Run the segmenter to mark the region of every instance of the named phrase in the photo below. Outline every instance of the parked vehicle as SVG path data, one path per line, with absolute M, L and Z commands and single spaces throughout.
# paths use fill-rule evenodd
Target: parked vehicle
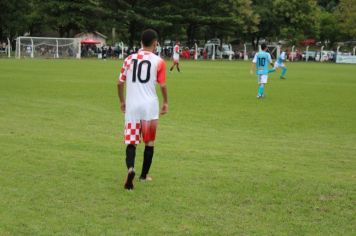
M 234 56 L 234 52 L 232 50 L 231 45 L 225 44 L 223 44 L 222 47 L 222 57 L 225 58 L 229 58 L 230 56 Z
M 188 51 L 190 51 L 190 55 L 194 60 L 195 51 L 195 47 L 193 47 Z M 204 49 L 205 48 L 198 47 L 197 50 L 198 57 L 199 57 Z
M 231 48 L 229 44 L 221 44 L 221 43 L 220 39 L 210 39 L 212 40 L 208 40 L 204 47 L 204 50 L 206 50 L 208 58 L 212 58 L 213 52 L 213 48 L 215 48 L 215 57 L 216 59 L 229 58 L 229 57 L 234 55 L 234 53 Z
M 334 57 L 335 52 L 333 51 L 318 51 L 316 54 L 315 60 L 318 61 L 332 61 Z
M 307 51 L 309 52 L 304 51 L 302 54 L 303 61 L 304 59 L 305 61 L 308 57 L 308 61 L 315 61 L 316 55 L 316 51 Z

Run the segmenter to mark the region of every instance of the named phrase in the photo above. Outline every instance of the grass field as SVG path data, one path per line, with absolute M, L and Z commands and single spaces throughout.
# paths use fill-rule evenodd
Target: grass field
M 278 74 L 272 74 L 263 100 L 256 100 L 257 85 L 255 77 L 249 74 L 250 63 L 240 62 L 182 62 L 182 73 L 168 73 L 170 112 L 160 120 L 153 165 L 150 173 L 155 181 L 148 183 L 137 183 L 134 191 L 124 191 L 123 186 L 126 170 L 122 140 L 123 117 L 119 110 L 116 88 L 116 78 L 122 63 L 118 61 L 74 60 L 2 60 L 0 65 L 0 235 L 260 235 L 356 235 L 356 66 L 346 65 L 303 63 L 290 64 L 286 81 L 277 80 Z M 141 169 L 143 146 L 137 151 L 136 166 Z

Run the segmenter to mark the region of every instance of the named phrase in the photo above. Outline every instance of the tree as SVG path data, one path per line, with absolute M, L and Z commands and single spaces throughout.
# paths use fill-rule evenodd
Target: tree
M 342 33 L 343 38 L 355 38 L 355 7 L 354 0 L 228 0 L 221 1 L 211 0 L 164 0 L 73 0 L 49 0 L 45 1 L 39 0 L 0 0 L 0 7 L 1 11 L 0 18 L 0 38 L 13 37 L 29 32 L 35 36 L 46 36 L 57 32 L 60 37 L 70 37 L 81 31 L 92 31 L 96 30 L 109 34 L 114 26 L 120 38 L 131 46 L 139 44 L 140 34 L 144 28 L 152 28 L 158 31 L 162 39 L 178 39 L 183 41 L 187 40 L 187 44 L 192 46 L 196 40 L 207 39 L 217 37 L 226 41 L 233 39 L 241 39 L 250 40 L 256 49 L 258 43 L 261 38 L 270 39 L 284 38 L 289 39 L 294 43 L 306 37 L 316 37 L 320 34 L 321 39 L 333 42 L 338 39 L 338 35 Z
M 335 13 L 336 18 L 337 18 L 341 33 L 342 33 L 344 38 L 347 39 L 356 39 L 356 5 L 354 0 L 340 0 L 340 3 Z
M 340 31 L 339 29 L 337 20 L 334 14 L 327 11 L 322 11 L 320 15 L 320 40 L 323 42 L 327 42 L 331 47 L 333 46 L 335 42 L 337 42 L 340 37 Z
M 302 1 L 296 0 L 275 0 L 273 4 L 274 11 L 273 11 L 277 18 L 278 22 L 275 27 L 279 27 L 279 32 L 277 32 L 280 37 L 288 39 L 294 44 L 303 39 L 309 37 L 317 37 L 319 33 L 319 17 L 320 13 L 315 0 L 306 0 Z
M 323 8 L 325 10 L 331 12 L 333 12 L 339 3 L 339 0 L 318 0 L 317 2 L 319 6 Z
M 277 26 L 279 22 L 278 21 L 278 17 L 273 11 L 273 4 L 274 0 L 254 0 L 253 3 L 253 8 L 255 12 L 258 16 L 258 30 L 254 32 L 251 33 L 250 39 L 254 49 L 256 50 L 260 39 L 263 38 L 276 36 L 279 29 Z
M 280 38 L 287 39 L 294 43 L 306 37 L 314 37 L 318 35 L 319 17 L 317 5 L 315 0 L 306 0 L 302 1 L 296 0 L 253 0 L 253 8 L 255 12 L 259 17 L 258 30 L 250 34 L 250 39 L 254 48 L 256 49 L 260 39 L 263 38 L 269 39 Z
M 18 35 L 22 35 L 24 33 L 28 30 L 28 23 L 29 25 L 28 16 L 31 9 L 28 1 L 24 0 L 18 0 L 14 1 L 8 0 L 1 0 L 0 3 L 1 14 L 0 15 L 0 40 L 3 40 L 8 37 L 11 39 Z
M 43 24 L 58 32 L 60 37 L 66 36 L 67 38 L 73 34 L 83 30 L 88 31 L 93 31 L 97 29 L 102 26 L 102 17 L 106 14 L 99 0 L 92 0 L 88 1 L 84 0 L 63 0 L 59 1 L 55 0 L 49 0 L 45 2 L 39 0 L 35 0 L 40 13 L 42 16 L 42 20 Z
M 173 16 L 175 16 L 175 26 L 178 26 L 178 32 L 182 27 L 186 33 L 186 37 L 189 45 L 193 45 L 195 40 L 204 38 L 205 40 L 216 37 L 227 40 L 230 37 L 235 37 L 239 35 L 245 34 L 249 31 L 255 31 L 254 27 L 257 22 L 257 16 L 253 14 L 251 0 L 228 0 L 224 1 L 208 0 L 193 1 L 189 0 L 182 0 L 174 6 L 174 1 L 170 1 L 173 6 Z
M 213 37 L 225 38 L 232 37 L 250 31 L 256 31 L 253 27 L 257 21 L 257 16 L 253 14 L 251 0 L 229 0 L 225 1 L 205 0 L 199 0 L 195 1 L 187 0 L 182 0 L 178 1 L 172 0 L 163 1 L 155 0 L 103 0 L 106 5 L 110 6 L 112 18 L 115 19 L 116 25 L 119 25 L 118 30 L 122 37 L 126 36 L 130 46 L 138 44 L 140 31 L 148 27 L 156 29 L 161 36 L 172 39 L 187 40 L 188 45 L 193 45 L 196 39 L 207 39 Z
M 222 2 L 215 1 L 219 3 L 217 7 L 213 9 L 215 11 L 209 14 L 215 16 L 211 21 L 210 32 L 215 32 L 215 36 L 227 40 L 232 37 L 239 38 L 243 37 L 248 34 L 257 32 L 258 29 L 257 26 L 259 22 L 259 18 L 257 14 L 253 11 L 252 4 L 252 0 L 230 0 Z
M 146 0 L 103 0 L 104 4 L 110 12 L 110 15 L 118 29 L 118 33 L 121 34 L 121 38 L 126 39 L 131 47 L 134 45 L 139 43 L 140 33 L 143 29 L 150 27 L 156 30 L 161 34 L 161 31 L 169 27 L 173 27 L 173 22 L 174 18 L 170 15 L 172 12 L 170 1 Z

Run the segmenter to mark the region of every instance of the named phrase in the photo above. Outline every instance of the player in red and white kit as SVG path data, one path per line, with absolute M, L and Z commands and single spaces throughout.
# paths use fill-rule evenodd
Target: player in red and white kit
M 172 71 L 176 65 L 178 72 L 180 72 L 179 64 L 180 54 L 180 43 L 181 42 L 177 41 L 176 44 L 173 49 L 173 65 L 171 66 L 170 71 Z
M 143 32 L 141 38 L 143 50 L 126 58 L 122 67 L 118 82 L 118 94 L 121 104 L 121 109 L 125 114 L 125 126 L 124 135 L 126 147 L 126 164 L 128 169 L 128 173 L 124 185 L 125 189 L 133 189 L 133 181 L 135 174 L 134 166 L 136 150 L 136 145 L 139 144 L 142 138 L 145 144 L 144 157 L 142 171 L 139 180 L 141 181 L 152 180 L 147 176 L 152 162 L 157 124 L 159 117 L 159 113 L 164 114 L 168 112 L 168 103 L 165 70 L 165 61 L 153 53 L 156 50 L 158 37 L 154 30 L 148 29 Z M 159 101 L 155 89 L 157 82 L 160 86 L 163 98 L 163 102 L 161 110 L 159 112 Z M 126 84 L 126 100 L 124 96 L 125 82 Z

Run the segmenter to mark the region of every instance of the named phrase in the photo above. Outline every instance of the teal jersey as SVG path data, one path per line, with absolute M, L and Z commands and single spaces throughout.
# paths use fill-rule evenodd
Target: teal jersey
M 252 62 L 256 64 L 256 74 L 259 75 L 267 75 L 269 71 L 268 65 L 272 62 L 271 55 L 267 52 L 263 51 L 259 51 L 261 52 L 256 53 L 254 58 Z

